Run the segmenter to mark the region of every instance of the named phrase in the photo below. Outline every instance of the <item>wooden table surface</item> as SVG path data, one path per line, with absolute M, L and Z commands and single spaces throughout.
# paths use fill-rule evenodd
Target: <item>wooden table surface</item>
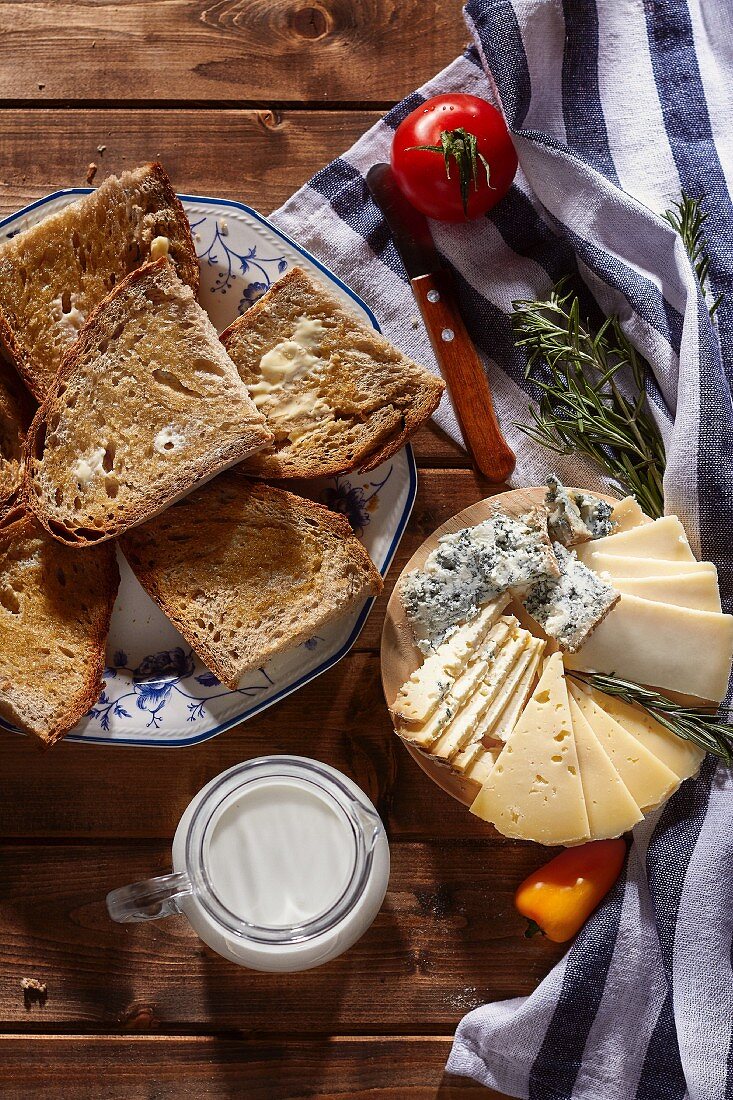
M 452 1033 L 464 1012 L 488 1000 L 530 993 L 561 952 L 539 937 L 528 942 L 512 905 L 513 887 L 545 857 L 540 848 L 490 838 L 486 827 L 428 782 L 393 736 L 380 692 L 378 646 L 386 599 L 400 568 L 425 536 L 448 516 L 489 493 L 457 447 L 431 427 L 414 440 L 420 471 L 417 503 L 382 597 L 352 652 L 328 673 L 255 719 L 201 745 L 180 750 L 118 749 L 64 743 L 42 756 L 29 739 L 1 735 L 0 864 L 0 1095 L 7 1096 L 150 1098 L 245 1097 L 260 1100 L 303 1097 L 373 1097 L 396 1100 L 493 1095 L 443 1072 Z M 433 0 L 1 0 L 0 214 L 8 213 L 61 186 L 84 185 L 90 161 L 99 164 L 98 178 L 159 156 L 180 191 L 241 199 L 267 214 L 321 166 L 351 144 L 386 108 L 458 55 L 467 38 L 458 3 Z M 172 834 L 185 804 L 209 779 L 235 762 L 267 752 L 299 752 L 322 759 L 352 776 L 376 802 L 389 830 L 393 868 L 386 903 L 371 930 L 345 957 L 297 976 L 260 975 L 231 966 L 199 942 L 182 917 L 143 925 L 114 925 L 103 904 L 108 889 L 168 869 Z M 38 977 L 49 985 L 46 1005 L 24 1006 L 22 977 Z

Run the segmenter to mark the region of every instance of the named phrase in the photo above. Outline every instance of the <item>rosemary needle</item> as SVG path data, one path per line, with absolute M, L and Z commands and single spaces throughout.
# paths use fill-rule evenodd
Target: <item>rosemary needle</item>
M 707 295 L 709 271 L 709 259 L 706 253 L 703 225 L 709 215 L 701 209 L 700 200 L 690 198 L 683 193 L 681 200 L 673 204 L 673 208 L 667 211 L 664 216 L 669 223 L 680 235 L 697 277 L 703 297 Z M 713 301 L 709 309 L 710 316 L 713 317 L 722 300 L 722 294 Z
M 612 676 L 567 670 L 569 675 L 582 681 L 602 693 L 619 698 L 625 702 L 638 705 L 672 733 L 681 738 L 692 742 L 702 749 L 716 756 L 728 765 L 733 764 L 733 728 L 717 716 L 718 707 L 698 708 L 685 707 L 650 689 Z

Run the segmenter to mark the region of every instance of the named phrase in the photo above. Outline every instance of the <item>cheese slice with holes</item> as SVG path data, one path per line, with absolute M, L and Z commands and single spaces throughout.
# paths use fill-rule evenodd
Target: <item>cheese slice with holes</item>
M 608 839 L 622 835 L 643 819 L 643 814 L 619 776 L 613 764 L 571 694 L 569 698 L 570 709 L 588 820 L 592 839 Z
M 615 589 L 621 593 L 636 596 L 653 601 L 704 611 L 721 612 L 721 601 L 716 574 L 709 572 L 702 572 L 659 577 L 648 577 L 632 579 L 616 578 L 613 582 Z
M 471 738 L 489 710 L 512 689 L 511 673 L 521 660 L 529 644 L 533 642 L 532 635 L 519 628 L 514 635 L 507 640 L 487 669 L 485 676 L 472 696 L 446 727 L 431 749 L 431 754 L 450 762 Z
M 641 708 L 590 688 L 584 689 L 598 707 L 619 724 L 682 780 L 696 775 L 706 754 L 703 750 L 691 742 L 678 737 L 658 722 L 647 712 Z
M 629 496 L 625 498 L 615 505 L 611 517 L 615 525 L 614 535 L 644 524 L 648 524 L 653 521 L 644 515 L 641 508 L 635 499 Z
M 476 654 L 460 676 L 456 678 L 452 686 L 439 705 L 424 724 L 410 727 L 398 725 L 397 731 L 404 739 L 421 747 L 430 747 L 437 741 L 443 730 L 478 689 L 486 676 L 489 667 L 496 659 L 502 647 L 514 634 L 518 627 L 515 619 L 509 617 L 500 619 L 491 629 Z
M 720 701 L 726 693 L 733 655 L 733 616 L 659 603 L 630 595 L 621 595 L 618 603 L 577 652 L 566 655 L 567 668 L 610 674 L 645 685 L 669 689 L 705 700 Z
M 590 833 L 577 757 L 561 654 L 555 653 L 546 661 L 540 681 L 484 784 L 471 807 L 471 812 L 494 825 L 505 836 L 535 841 L 549 845 L 575 845 L 589 839 Z
M 668 560 L 695 561 L 682 525 L 676 516 L 667 516 L 643 525 L 582 544 L 577 549 L 579 558 L 592 568 L 592 564 L 588 559 L 593 555 L 598 553 L 644 557 L 652 557 Z
M 588 722 L 629 793 L 642 811 L 646 813 L 668 798 L 679 786 L 680 778 L 648 749 L 621 725 L 615 721 L 575 684 L 569 680 L 569 693 Z
M 651 577 L 712 574 L 717 579 L 717 570 L 712 562 L 698 562 L 668 561 L 655 558 L 642 558 L 633 556 L 604 554 L 599 552 L 592 554 L 586 564 L 597 572 L 609 574 L 614 581 L 618 579 L 640 579 Z
M 457 677 L 472 657 L 508 603 L 508 596 L 503 596 L 484 607 L 474 619 L 460 627 L 458 631 L 431 653 L 400 689 L 391 708 L 393 715 L 398 722 L 423 723 L 435 711 Z
M 465 772 L 475 757 L 481 754 L 483 738 L 506 742 L 531 694 L 545 644 L 542 640 L 532 638 L 511 671 L 497 696 L 482 718 L 470 740 L 452 760 L 453 768 L 459 772 Z

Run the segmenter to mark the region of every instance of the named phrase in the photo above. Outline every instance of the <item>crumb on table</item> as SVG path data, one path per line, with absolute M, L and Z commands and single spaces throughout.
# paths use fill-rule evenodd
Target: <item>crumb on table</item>
M 33 1003 L 37 1003 L 41 1005 L 45 1004 L 47 997 L 47 983 L 35 978 L 29 978 L 23 977 L 20 984 L 23 991 L 25 1007 L 30 1008 Z
M 87 184 L 91 185 L 97 172 L 98 168 L 97 164 L 94 162 L 89 162 L 88 169 L 86 179 Z

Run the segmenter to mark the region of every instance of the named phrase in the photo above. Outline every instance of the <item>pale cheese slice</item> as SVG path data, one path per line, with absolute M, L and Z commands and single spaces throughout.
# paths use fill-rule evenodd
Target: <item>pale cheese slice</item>
M 465 777 L 481 785 L 487 781 L 499 756 L 501 750 L 499 746 L 491 747 L 487 747 L 482 745 L 480 753 L 476 756 L 469 769 L 464 773 Z
M 590 833 L 577 757 L 561 654 L 557 653 L 547 658 L 539 683 L 484 785 L 471 806 L 471 813 L 495 825 L 503 835 L 552 845 L 574 845 L 589 839 Z
M 609 574 L 614 581 L 624 579 L 641 579 L 651 577 L 660 577 L 686 575 L 699 575 L 710 574 L 717 579 L 717 571 L 715 565 L 709 562 L 697 562 L 669 561 L 653 558 L 644 558 L 632 556 L 607 554 L 594 552 L 586 563 L 597 572 Z
M 605 751 L 624 785 L 641 810 L 647 812 L 666 800 L 679 786 L 680 778 L 622 726 L 616 722 L 571 680 L 569 680 L 569 695 L 574 699 Z
M 641 508 L 633 497 L 628 496 L 615 505 L 611 517 L 615 525 L 614 535 L 644 524 L 648 524 L 653 521 L 643 513 Z
M 532 638 L 509 674 L 499 693 L 482 717 L 470 740 L 453 760 L 453 767 L 459 772 L 465 772 L 476 757 L 481 754 L 483 738 L 490 738 L 497 741 L 506 741 L 511 733 L 530 696 L 545 644 L 542 640 Z
M 567 668 L 610 674 L 641 684 L 669 689 L 706 700 L 720 702 L 726 693 L 733 655 L 733 616 L 669 605 L 630 595 L 622 595 L 618 603 L 577 652 L 566 655 Z
M 618 837 L 626 832 L 643 819 L 643 814 L 626 787 L 571 693 L 569 701 L 576 747 L 591 836 L 594 840 Z
M 665 516 L 650 523 L 582 544 L 577 549 L 579 558 L 592 568 L 592 563 L 589 558 L 598 553 L 660 558 L 666 560 L 695 561 L 682 525 L 676 516 Z
M 706 754 L 703 750 L 691 742 L 678 737 L 653 718 L 647 711 L 601 692 L 589 688 L 588 692 L 595 703 L 679 777 L 682 781 L 696 774 Z
M 616 578 L 613 582 L 615 589 L 622 594 L 633 595 L 656 602 L 660 602 L 703 611 L 721 612 L 722 608 L 716 574 L 709 572 L 680 574 L 663 577 L 650 577 L 631 579 Z
M 423 748 L 432 746 L 438 738 L 445 727 L 459 712 L 468 699 L 472 697 L 486 675 L 488 668 L 496 658 L 501 648 L 513 635 L 518 628 L 516 620 L 508 617 L 500 619 L 491 629 L 475 656 L 454 683 L 437 708 L 423 725 L 409 727 L 398 724 L 397 731 L 403 738 Z
M 525 650 L 533 639 L 526 631 L 519 629 L 502 647 L 488 668 L 485 676 L 473 695 L 443 731 L 437 741 L 431 748 L 431 754 L 450 762 L 471 738 L 479 724 L 483 722 L 486 713 L 505 692 L 511 690 L 508 678 L 521 659 Z
M 464 625 L 425 659 L 423 663 L 401 687 L 391 709 L 394 717 L 398 722 L 423 723 L 433 713 L 455 680 L 495 623 L 508 603 L 508 596 L 503 596 L 484 607 L 475 618 Z

